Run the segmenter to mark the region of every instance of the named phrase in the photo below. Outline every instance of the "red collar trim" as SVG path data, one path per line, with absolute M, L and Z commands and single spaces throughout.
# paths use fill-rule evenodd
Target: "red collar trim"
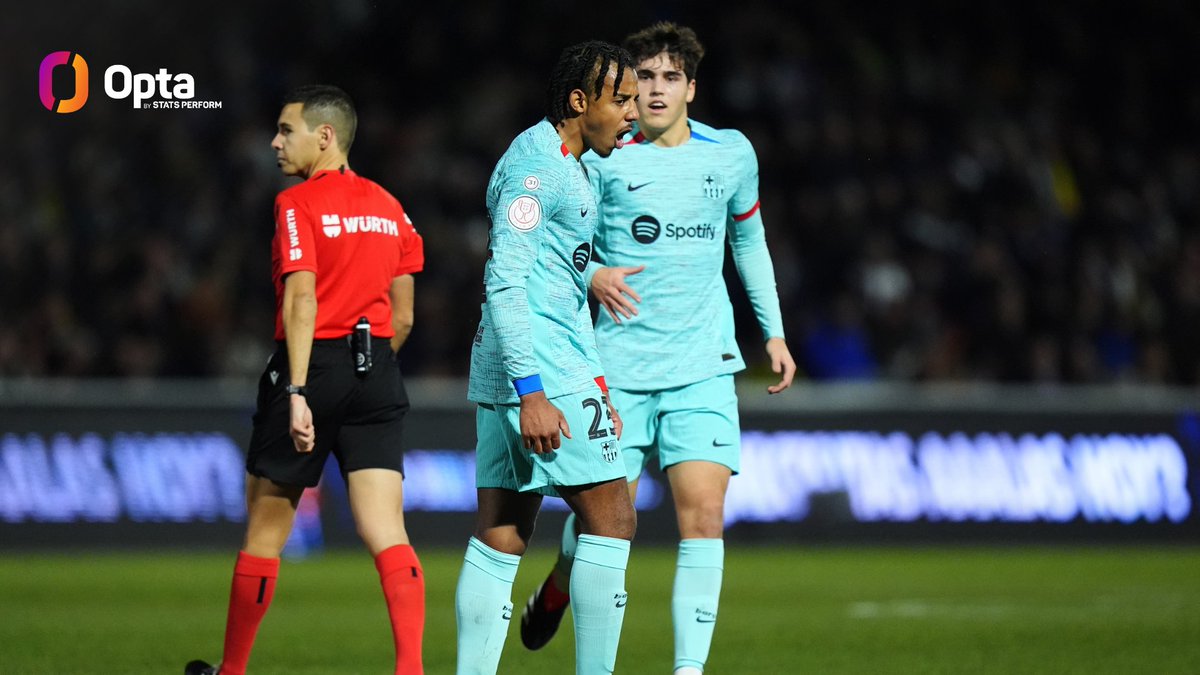
M 567 147 L 565 143 L 562 143 L 560 148 L 563 156 L 566 157 L 571 154 L 569 149 L 568 146 Z

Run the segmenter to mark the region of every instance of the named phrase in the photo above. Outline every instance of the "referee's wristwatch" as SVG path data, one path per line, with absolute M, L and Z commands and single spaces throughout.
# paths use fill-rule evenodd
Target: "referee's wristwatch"
M 286 391 L 289 396 L 295 394 L 297 394 L 303 397 L 307 397 L 307 389 L 305 385 L 300 385 L 288 384 L 286 387 Z

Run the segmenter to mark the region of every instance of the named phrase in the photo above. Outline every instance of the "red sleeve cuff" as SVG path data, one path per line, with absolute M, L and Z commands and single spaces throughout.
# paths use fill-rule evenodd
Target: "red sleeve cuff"
M 282 267 L 280 271 L 280 278 L 283 279 L 288 275 L 295 272 L 304 271 L 308 271 L 316 274 L 318 271 L 316 264 L 312 262 L 306 261 L 304 263 L 298 264 L 293 263 L 285 267 Z

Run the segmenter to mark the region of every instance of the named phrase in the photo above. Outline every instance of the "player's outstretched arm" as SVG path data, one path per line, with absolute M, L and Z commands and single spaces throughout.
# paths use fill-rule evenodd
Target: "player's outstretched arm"
M 621 322 L 621 315 L 627 319 L 639 314 L 633 302 L 640 303 L 642 298 L 626 281 L 626 277 L 642 272 L 646 266 L 637 267 L 599 267 L 592 276 L 590 286 L 592 293 L 605 309 L 616 324 Z
M 775 394 L 783 391 L 791 386 L 796 370 L 795 362 L 783 338 L 773 337 L 766 341 L 765 348 L 770 359 L 773 372 L 781 375 L 781 380 L 776 384 L 767 387 L 768 394 Z
M 524 447 L 538 454 L 548 453 L 561 448 L 560 433 L 568 439 L 572 438 L 568 424 L 562 412 L 551 404 L 542 390 L 520 396 L 520 426 Z

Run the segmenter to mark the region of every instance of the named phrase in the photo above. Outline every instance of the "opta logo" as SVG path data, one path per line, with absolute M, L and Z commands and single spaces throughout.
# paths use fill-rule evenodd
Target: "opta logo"
M 632 234 L 635 240 L 642 244 L 649 244 L 654 242 L 659 237 L 662 228 L 658 220 L 652 216 L 646 215 L 642 215 L 633 221 L 632 228 Z
M 57 51 L 49 54 L 42 60 L 39 69 L 39 97 L 44 107 L 52 112 L 63 114 L 76 112 L 87 102 L 89 90 L 88 83 L 88 66 L 86 61 L 80 54 L 66 51 Z M 66 65 L 71 68 L 74 77 L 74 81 L 70 97 L 60 98 L 55 96 L 53 81 L 55 68 Z
M 221 109 L 223 102 L 214 100 L 194 101 L 195 81 L 189 73 L 173 74 L 163 67 L 155 74 L 134 72 L 127 66 L 116 64 L 108 67 L 104 73 L 104 93 L 113 100 L 132 99 L 132 107 L 136 109 Z M 53 112 L 62 114 L 76 112 L 87 102 L 89 91 L 89 71 L 87 61 L 76 52 L 57 51 L 49 54 L 42 60 L 39 70 L 39 97 L 44 107 Z M 59 67 L 69 67 L 73 75 L 73 84 L 68 97 L 55 96 L 54 75 Z M 64 93 L 61 85 L 57 93 Z M 66 82 L 60 77 L 60 85 Z
M 172 74 L 164 68 L 160 68 L 157 74 L 141 73 L 133 73 L 129 67 L 118 64 L 109 67 L 104 73 L 105 92 L 111 99 L 124 99 L 132 96 L 132 107 L 138 109 L 151 106 L 142 102 L 156 96 L 169 101 L 176 99 L 189 100 L 193 98 L 195 85 L 193 77 L 187 73 Z M 175 104 L 155 107 L 180 107 Z
M 591 253 L 591 244 L 585 242 L 575 249 L 573 256 L 573 263 L 576 269 L 580 272 L 584 272 L 590 259 Z

